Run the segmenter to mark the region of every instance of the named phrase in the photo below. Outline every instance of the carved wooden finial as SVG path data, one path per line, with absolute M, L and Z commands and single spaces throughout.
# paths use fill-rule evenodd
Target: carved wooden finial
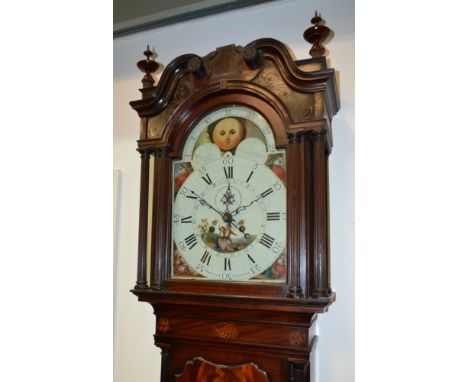
M 308 42 L 312 44 L 312 48 L 310 49 L 309 54 L 313 57 L 319 57 L 325 55 L 325 49 L 322 45 L 322 42 L 327 38 L 330 33 L 330 29 L 324 25 L 320 25 L 323 20 L 319 14 L 315 10 L 315 15 L 310 22 L 314 25 L 307 29 L 304 33 L 304 39 Z
M 158 69 L 160 65 L 150 57 L 153 57 L 153 53 L 150 49 L 148 44 L 147 49 L 143 54 L 146 56 L 146 60 L 141 60 L 136 64 L 140 70 L 145 73 L 145 75 L 142 80 L 143 86 L 145 88 L 153 86 L 155 82 L 151 74 Z

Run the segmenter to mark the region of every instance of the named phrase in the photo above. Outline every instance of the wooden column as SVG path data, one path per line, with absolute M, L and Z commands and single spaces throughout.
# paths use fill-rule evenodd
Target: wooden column
M 304 137 L 304 144 L 305 156 L 304 165 L 306 170 L 304 175 L 305 201 L 304 200 L 305 217 L 304 221 L 305 227 L 305 250 L 306 254 L 302 259 L 303 262 L 301 270 L 301 280 L 303 280 L 303 293 L 306 298 L 310 297 L 311 287 L 311 258 L 313 254 L 313 236 L 311 233 L 311 228 L 313 225 L 313 204 L 314 200 L 313 191 L 313 172 L 310 170 L 313 168 L 312 163 L 312 132 L 308 131 Z
M 309 361 L 305 360 L 291 360 L 288 362 L 289 366 L 289 382 L 310 382 L 310 365 Z
M 153 202 L 153 210 L 151 236 L 151 262 L 152 266 L 151 271 L 151 289 L 156 290 L 160 290 L 164 289 L 164 281 L 167 277 L 166 272 L 166 259 L 170 258 L 169 254 L 171 248 L 170 237 L 171 221 L 170 217 L 171 209 L 170 197 L 171 181 L 171 170 L 170 172 L 171 161 L 167 154 L 168 152 L 167 148 L 159 148 L 154 150 Z
M 314 261 L 311 265 L 311 297 L 327 297 L 331 292 L 329 276 L 329 259 L 328 236 L 329 223 L 328 220 L 328 155 L 326 150 L 325 137 L 324 133 L 319 133 L 312 136 L 312 167 L 313 171 L 312 214 L 313 214 L 311 231 L 312 239 L 312 249 L 313 253 L 311 257 Z
M 170 370 L 170 345 L 163 344 L 158 344 L 158 345 L 161 349 L 161 382 L 171 382 L 172 377 L 169 372 Z
M 287 234 L 288 240 L 287 244 L 288 264 L 288 282 L 289 288 L 287 297 L 294 298 L 303 298 L 303 291 L 301 287 L 301 252 L 305 251 L 305 246 L 304 242 L 306 233 L 304 222 L 304 203 L 306 191 L 303 189 L 305 185 L 304 174 L 304 142 L 303 135 L 299 133 L 289 133 L 288 136 L 289 143 L 287 149 L 287 165 L 294 163 L 296 165 L 288 167 L 287 180 L 287 212 L 288 216 L 287 223 Z
M 148 213 L 148 202 L 149 180 L 149 172 L 150 150 L 139 150 L 141 157 L 141 171 L 140 194 L 140 206 L 139 223 L 138 246 L 137 280 L 135 287 L 135 289 L 147 289 L 148 287 L 146 276 L 147 270 L 146 252 L 147 246 Z

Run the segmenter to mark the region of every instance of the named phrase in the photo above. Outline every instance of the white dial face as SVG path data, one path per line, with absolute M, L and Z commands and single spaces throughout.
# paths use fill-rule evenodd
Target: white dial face
M 228 154 L 222 158 L 211 162 L 204 167 L 192 173 L 184 183 L 177 195 L 174 205 L 174 241 L 182 255 L 189 265 L 208 278 L 231 280 L 243 280 L 252 278 L 271 266 L 284 248 L 286 236 L 285 213 L 285 186 L 265 165 Z
M 267 142 L 254 129 L 255 125 L 246 128 L 243 119 L 227 117 L 216 120 L 209 131 L 211 141 L 192 144 L 188 151 L 193 153 L 190 161 L 176 162 L 174 166 L 174 186 L 176 193 L 173 203 L 173 277 L 210 279 L 214 280 L 273 281 L 285 282 L 285 267 L 286 224 L 285 156 L 283 151 L 272 151 Z M 216 111 L 220 115 L 225 115 L 229 108 Z M 203 130 L 198 129 L 201 134 L 207 129 L 205 125 Z M 203 120 L 198 126 L 204 126 Z

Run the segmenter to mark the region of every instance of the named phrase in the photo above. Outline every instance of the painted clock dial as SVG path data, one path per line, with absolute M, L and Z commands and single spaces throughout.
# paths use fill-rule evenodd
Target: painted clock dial
M 286 258 L 285 254 L 286 236 L 286 174 L 285 151 L 275 149 L 274 135 L 268 123 L 262 115 L 251 108 L 235 105 L 221 108 L 204 115 L 194 127 L 185 144 L 181 161 L 175 161 L 173 167 L 173 212 L 172 278 L 179 278 L 238 281 L 286 282 Z

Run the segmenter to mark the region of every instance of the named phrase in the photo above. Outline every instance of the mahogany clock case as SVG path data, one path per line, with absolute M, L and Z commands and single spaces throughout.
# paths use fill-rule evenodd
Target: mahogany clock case
M 165 68 L 157 87 L 149 74 L 156 69 L 149 58 L 139 66 L 147 73 L 143 80 L 142 99 L 130 103 L 141 119 L 138 149 L 141 155 L 141 183 L 137 282 L 132 291 L 140 300 L 152 304 L 157 319 L 156 324 L 155 344 L 162 349 L 162 381 L 188 380 L 202 370 L 228 376 L 237 367 L 245 369 L 246 380 L 260 381 L 266 376 L 270 382 L 291 381 L 309 381 L 311 372 L 310 357 L 316 342 L 313 326 L 318 313 L 325 312 L 336 297 L 331 288 L 329 263 L 328 158 L 333 145 L 331 122 L 339 107 L 334 70 L 327 67 L 323 52 L 305 60 L 294 61 L 285 44 L 273 39 L 259 39 L 243 47 L 231 45 L 220 48 L 204 57 L 189 54 L 177 57 Z M 272 129 L 277 150 L 285 150 L 287 167 L 286 188 L 286 277 L 283 283 L 233 281 L 174 278 L 172 271 L 172 196 L 173 162 L 182 159 L 184 146 L 193 129 L 202 117 L 216 110 L 231 106 L 248 107 L 263 116 Z M 153 160 L 154 168 L 150 177 L 150 160 Z M 155 207 L 149 208 L 149 199 Z

